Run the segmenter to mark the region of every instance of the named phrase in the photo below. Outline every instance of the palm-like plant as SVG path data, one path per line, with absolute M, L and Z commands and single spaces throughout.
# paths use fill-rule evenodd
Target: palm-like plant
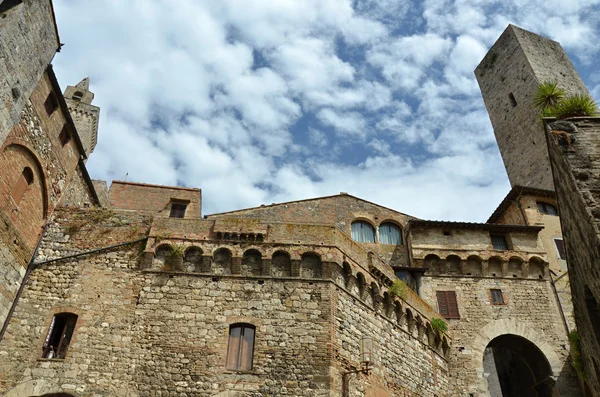
M 582 94 L 575 94 L 577 95 L 569 96 L 550 109 L 553 116 L 554 116 L 558 119 L 564 119 L 573 117 L 598 115 L 598 107 L 593 98 L 588 95 Z
M 566 94 L 565 90 L 559 87 L 558 86 L 556 81 L 547 81 L 540 84 L 537 89 L 536 93 L 534 97 L 534 106 L 539 109 L 542 113 L 546 113 L 547 110 L 555 107 L 564 99 Z

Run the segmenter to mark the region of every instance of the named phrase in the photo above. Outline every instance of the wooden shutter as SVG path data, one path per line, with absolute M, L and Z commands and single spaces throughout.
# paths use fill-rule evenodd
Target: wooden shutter
M 253 353 L 254 337 L 254 329 L 249 327 L 243 327 L 243 336 L 241 349 L 240 354 L 240 369 L 245 370 L 251 370 L 252 368 Z
M 227 360 L 226 367 L 229 369 L 239 369 L 240 362 L 239 359 L 239 353 L 241 341 L 241 336 L 242 326 L 237 326 L 230 329 L 227 356 Z
M 47 115 L 49 116 L 57 109 L 58 105 L 58 103 L 55 94 L 51 91 L 44 103 L 44 105 Z
M 65 124 L 62 129 L 59 135 L 59 140 L 60 142 L 63 147 L 70 141 L 71 137 L 68 126 Z
M 457 302 L 456 295 L 454 291 L 438 291 L 436 292 L 438 303 L 439 313 L 447 319 L 456 319 L 460 318 Z

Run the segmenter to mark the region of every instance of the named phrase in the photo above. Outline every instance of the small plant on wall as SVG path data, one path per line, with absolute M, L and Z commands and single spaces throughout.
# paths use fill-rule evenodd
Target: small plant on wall
M 408 294 L 408 288 L 406 284 L 401 280 L 396 280 L 388 290 L 389 293 L 392 298 L 397 297 L 403 300 L 405 300 Z
M 555 81 L 548 81 L 539 84 L 534 98 L 534 105 L 541 113 L 542 117 L 555 117 L 558 119 L 564 119 L 572 117 L 591 116 L 598 115 L 599 109 L 593 98 L 587 94 L 578 94 L 567 96 L 565 90 L 559 87 Z
M 570 353 L 572 365 L 578 375 L 580 379 L 586 379 L 585 375 L 582 357 L 581 352 L 580 341 L 580 337 L 578 331 L 574 330 L 569 333 Z
M 438 318 L 435 318 L 431 320 L 431 327 L 433 331 L 440 335 L 448 330 L 447 324 L 442 319 Z

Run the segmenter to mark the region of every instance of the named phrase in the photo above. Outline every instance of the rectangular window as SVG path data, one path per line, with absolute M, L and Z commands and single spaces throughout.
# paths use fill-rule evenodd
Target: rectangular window
M 71 340 L 78 316 L 72 313 L 62 313 L 54 315 L 44 343 L 42 357 L 49 359 L 64 359 L 66 356 L 67 350 Z
M 54 92 L 50 92 L 47 98 L 44 103 L 44 105 L 47 115 L 50 116 L 58 107 L 58 101 Z
M 559 259 L 566 260 L 566 256 L 564 247 L 564 243 L 563 239 L 554 239 L 554 240 L 556 247 L 558 253 Z
M 255 332 L 255 328 L 251 325 L 243 324 L 235 324 L 230 327 L 226 364 L 227 369 L 236 370 L 251 370 L 252 368 L 253 355 Z
M 492 289 L 490 290 L 491 296 L 491 303 L 494 305 L 503 305 L 505 304 L 502 292 L 500 289 Z
M 551 204 L 544 202 L 537 202 L 538 210 L 541 214 L 558 216 L 558 213 L 556 207 Z
M 67 124 L 65 124 L 62 129 L 59 135 L 59 140 L 61 144 L 62 148 L 63 147 L 70 141 L 71 137 Z
M 491 235 L 491 239 L 493 247 L 496 250 L 508 250 L 509 248 L 506 239 L 504 235 Z
M 455 291 L 436 291 L 439 312 L 444 318 L 449 319 L 458 319 L 460 318 Z
M 184 218 L 187 206 L 187 204 L 183 203 L 179 203 L 173 202 L 171 205 L 170 217 L 177 218 Z

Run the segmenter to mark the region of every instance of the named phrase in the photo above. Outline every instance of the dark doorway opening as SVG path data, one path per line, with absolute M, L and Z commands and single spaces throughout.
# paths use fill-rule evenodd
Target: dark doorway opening
M 492 397 L 520 397 L 524 396 L 541 397 L 552 397 L 555 386 L 555 382 L 552 376 L 552 371 L 547 359 L 538 347 L 527 339 L 516 335 L 506 334 L 493 339 L 486 348 L 484 356 L 484 369 L 487 375 L 488 389 Z

